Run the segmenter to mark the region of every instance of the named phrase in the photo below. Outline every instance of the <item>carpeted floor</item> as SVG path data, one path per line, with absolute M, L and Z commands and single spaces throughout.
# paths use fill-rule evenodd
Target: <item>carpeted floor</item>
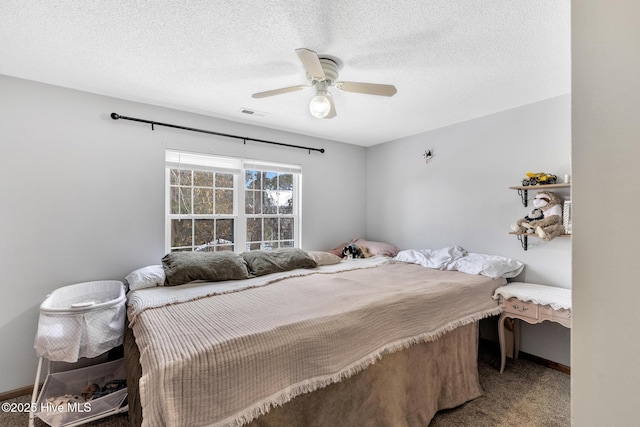
M 529 427 L 569 427 L 571 423 L 570 398 L 570 376 L 561 372 L 547 368 L 527 360 L 520 359 L 515 361 L 508 358 L 504 373 L 499 373 L 500 362 L 499 347 L 492 343 L 481 341 L 479 356 L 479 374 L 480 382 L 485 394 L 478 398 L 452 410 L 439 411 L 428 427 L 472 426 L 477 427 L 504 427 L 508 426 Z
M 508 358 L 504 374 L 499 373 L 499 352 L 496 345 L 484 342 L 480 345 L 479 360 L 480 381 L 484 391 L 484 395 L 455 409 L 442 411 L 437 414 L 428 427 L 504 427 L 508 426 L 529 427 L 559 427 L 570 426 L 570 376 L 544 367 L 527 360 L 512 361 Z M 8 413 L 3 410 L 0 414 L 0 427 L 11 427 L 28 426 L 28 413 Z M 128 414 L 119 414 L 100 420 L 85 425 L 89 427 L 128 427 Z M 8 401 L 26 403 L 30 402 L 30 396 L 24 396 Z M 47 426 L 42 421 L 36 419 L 35 427 Z

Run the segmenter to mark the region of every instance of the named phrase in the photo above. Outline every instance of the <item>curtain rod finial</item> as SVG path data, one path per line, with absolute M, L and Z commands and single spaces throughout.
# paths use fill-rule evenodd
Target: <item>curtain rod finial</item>
M 120 118 L 120 114 L 119 116 L 118 114 L 114 112 L 115 113 L 111 113 L 111 115 L 110 115 L 113 120 L 118 120 Z

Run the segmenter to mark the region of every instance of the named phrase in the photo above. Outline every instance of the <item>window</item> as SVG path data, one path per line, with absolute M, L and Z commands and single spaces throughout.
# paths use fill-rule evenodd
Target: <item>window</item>
M 166 244 L 168 251 L 214 251 L 229 250 L 239 252 L 260 249 L 269 249 L 283 247 L 300 247 L 300 182 L 301 170 L 299 166 L 166 150 L 166 185 L 167 189 Z

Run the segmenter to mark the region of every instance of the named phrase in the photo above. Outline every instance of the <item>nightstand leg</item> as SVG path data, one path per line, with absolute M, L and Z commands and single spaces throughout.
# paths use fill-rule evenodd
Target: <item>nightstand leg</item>
M 519 356 L 520 346 L 520 320 L 518 319 L 513 319 L 513 328 L 514 350 L 514 360 L 517 360 Z
M 505 313 L 502 313 L 499 318 L 498 325 L 498 333 L 500 348 L 501 360 L 500 373 L 503 373 L 505 367 L 506 361 L 506 351 L 505 340 L 504 323 L 506 318 Z

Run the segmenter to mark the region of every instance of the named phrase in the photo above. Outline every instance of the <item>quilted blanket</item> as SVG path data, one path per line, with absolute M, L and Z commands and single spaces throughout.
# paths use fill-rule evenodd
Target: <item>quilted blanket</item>
M 132 328 L 141 354 L 140 396 L 143 409 L 143 426 L 240 426 L 303 393 L 309 392 L 349 377 L 379 360 L 384 354 L 403 349 L 417 342 L 430 341 L 457 327 L 500 312 L 497 301 L 492 299 L 493 291 L 506 281 L 457 272 L 426 269 L 415 264 L 393 263 L 372 268 L 290 277 L 262 286 L 179 302 L 137 308 Z

